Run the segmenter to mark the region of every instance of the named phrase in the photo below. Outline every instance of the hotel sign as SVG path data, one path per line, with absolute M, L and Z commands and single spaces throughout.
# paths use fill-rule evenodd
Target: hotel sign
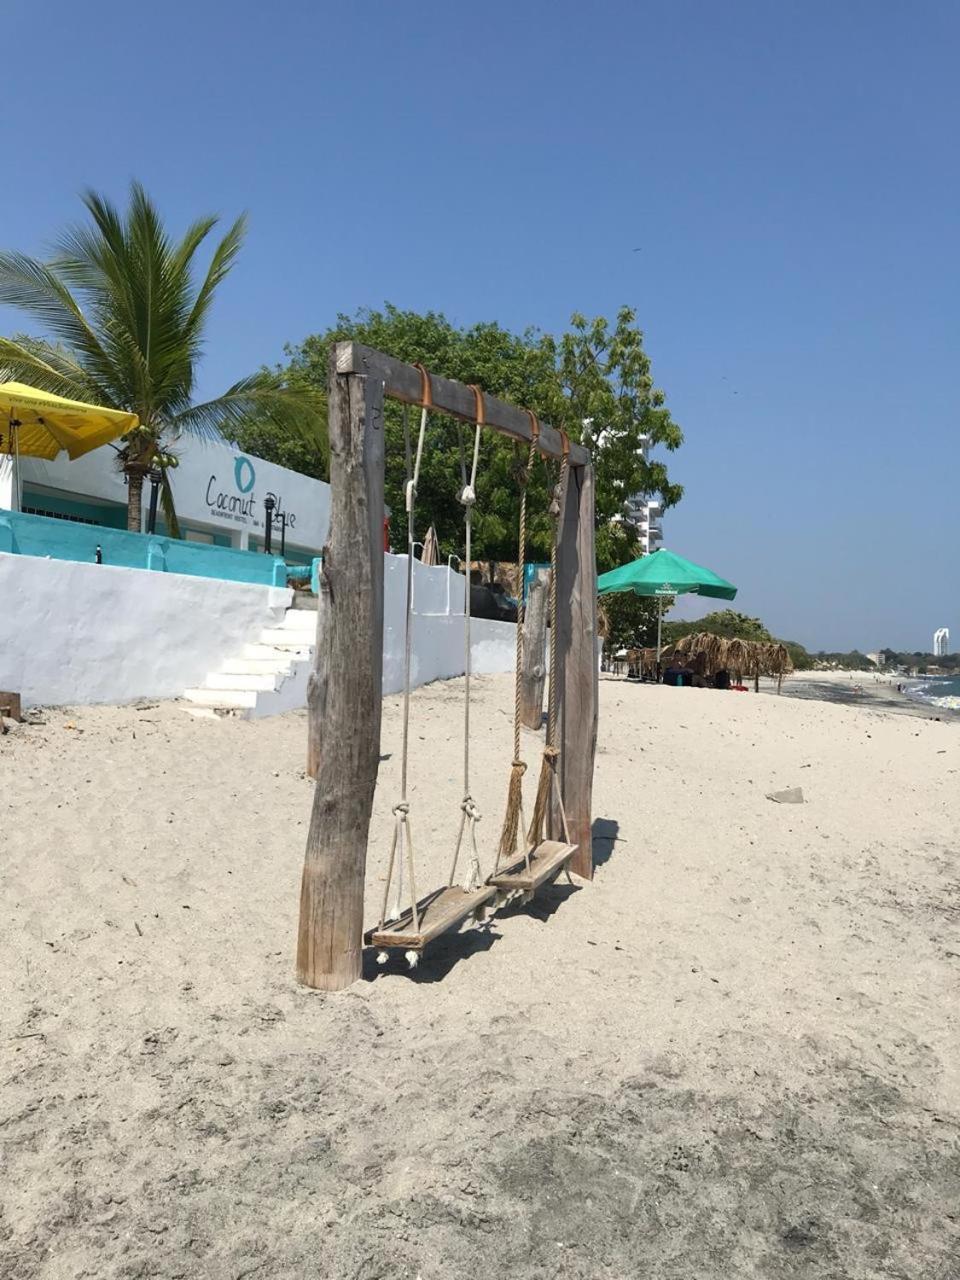
M 261 528 L 264 522 L 263 502 L 266 497 L 274 500 L 274 521 L 278 523 L 286 515 L 286 528 L 292 532 L 296 529 L 296 513 L 285 507 L 282 494 L 265 488 L 262 493 L 257 490 L 256 470 L 251 459 L 244 455 L 235 455 L 233 459 L 233 475 L 227 483 L 222 482 L 216 470 L 210 474 L 205 488 L 205 502 L 208 518 L 251 528 Z

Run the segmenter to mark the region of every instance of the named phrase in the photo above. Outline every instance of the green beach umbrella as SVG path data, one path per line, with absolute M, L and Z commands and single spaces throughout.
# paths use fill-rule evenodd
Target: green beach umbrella
M 737 588 L 710 570 L 662 548 L 652 553 L 634 560 L 598 577 L 598 594 L 629 592 L 643 596 L 659 597 L 660 602 L 658 625 L 657 658 L 659 662 L 661 647 L 662 615 L 662 598 L 689 593 L 730 600 L 735 599 Z

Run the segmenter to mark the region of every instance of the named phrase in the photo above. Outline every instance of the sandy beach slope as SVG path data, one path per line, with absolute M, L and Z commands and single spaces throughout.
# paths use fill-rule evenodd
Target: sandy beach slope
M 551 887 L 536 903 L 442 944 L 413 977 L 393 966 L 337 997 L 303 991 L 291 981 L 298 889 L 312 785 L 302 776 L 306 721 L 301 713 L 255 722 L 196 722 L 172 705 L 56 711 L 0 741 L 0 1275 L 6 1280 L 94 1278 L 437 1280 L 467 1274 L 534 1278 L 893 1277 L 940 1280 L 960 1275 L 960 729 L 957 724 L 807 700 L 603 683 L 595 800 L 598 872 L 590 887 Z M 451 681 L 414 694 L 413 810 L 423 890 L 443 880 L 458 816 L 460 684 Z M 477 681 L 474 778 L 488 849 L 495 838 L 510 765 L 510 679 Z M 399 701 L 385 703 L 382 771 L 371 844 L 368 915 L 374 917 L 398 776 Z M 800 785 L 805 804 L 775 805 L 764 793 Z

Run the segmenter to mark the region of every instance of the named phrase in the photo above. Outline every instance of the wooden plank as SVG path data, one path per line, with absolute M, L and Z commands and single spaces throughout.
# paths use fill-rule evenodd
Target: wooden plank
M 414 404 L 421 404 L 421 375 L 414 366 L 354 342 L 340 342 L 334 347 L 338 373 L 354 373 L 377 377 L 383 380 L 387 397 Z M 437 411 L 468 422 L 476 421 L 476 405 L 473 391 L 465 384 L 439 376 L 431 371 L 432 396 Z M 532 438 L 531 422 L 525 410 L 486 393 L 484 399 L 486 426 L 512 438 L 529 443 Z M 547 456 L 559 458 L 562 452 L 560 432 L 542 422 L 540 440 L 540 451 Z M 570 452 L 571 466 L 582 467 L 590 462 L 590 453 L 583 446 L 573 443 Z
M 557 647 L 557 743 L 560 749 L 559 775 L 571 842 L 579 847 L 570 869 L 585 879 L 592 879 L 592 791 L 598 715 L 597 602 L 594 538 L 594 475 L 592 465 L 570 470 L 562 507 L 557 562 L 558 613 L 557 634 L 550 639 Z M 549 835 L 561 840 L 563 829 L 555 799 L 549 813 Z
M 549 570 L 540 569 L 536 574 L 528 590 L 523 623 L 523 647 L 521 681 L 521 721 L 527 727 L 534 730 L 541 730 L 543 714 L 543 697 L 546 678 L 546 647 L 549 594 Z
M 464 920 L 494 898 L 496 891 L 493 886 L 486 885 L 469 892 L 458 886 L 451 886 L 437 891 L 418 902 L 419 932 L 413 929 L 412 910 L 408 909 L 395 921 L 387 923 L 382 930 L 373 928 L 366 935 L 367 944 L 381 948 L 399 948 L 407 950 L 423 950 L 430 941 L 461 924 Z
M 525 860 L 521 860 L 505 870 L 497 873 L 490 877 L 488 883 L 502 889 L 514 889 L 526 892 L 532 892 L 552 876 L 557 874 L 575 855 L 577 850 L 575 845 L 554 841 L 543 841 L 530 855 L 530 865 L 528 870 Z
M 328 412 L 330 445 L 331 511 L 329 539 L 324 551 L 318 619 L 318 640 L 309 695 L 310 736 L 317 745 L 317 775 L 302 878 L 296 976 L 306 986 L 329 990 L 343 989 L 361 976 L 364 890 L 367 840 L 379 762 L 382 688 L 384 451 L 382 383 L 378 379 L 339 374 L 331 357 Z

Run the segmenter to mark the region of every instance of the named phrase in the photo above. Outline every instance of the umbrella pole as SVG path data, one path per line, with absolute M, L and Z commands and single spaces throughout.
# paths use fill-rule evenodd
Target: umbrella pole
M 661 659 L 662 641 L 662 620 L 663 614 L 662 597 L 658 597 L 658 615 L 657 638 L 657 664 L 659 665 Z
M 11 420 L 11 432 L 14 449 L 13 469 L 14 467 L 13 482 L 15 510 L 20 512 L 22 508 L 21 479 L 20 474 L 19 441 L 19 423 Z

